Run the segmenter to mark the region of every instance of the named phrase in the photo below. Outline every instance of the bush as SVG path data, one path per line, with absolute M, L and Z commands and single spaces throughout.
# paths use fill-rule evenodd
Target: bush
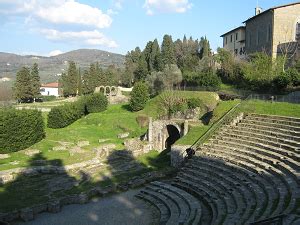
M 42 113 L 38 111 L 34 110 L 18 110 L 10 108 L 8 109 L 0 109 L 0 153 L 6 153 L 13 152 L 27 148 L 43 139 L 45 137 L 44 124 Z
M 195 109 L 195 108 L 203 106 L 203 103 L 201 99 L 197 98 L 191 98 L 187 99 L 187 104 L 189 109 Z
M 85 103 L 86 109 L 88 113 L 94 113 L 101 112 L 106 110 L 108 104 L 108 100 L 107 100 L 106 96 L 105 96 L 101 93 L 96 93 L 85 97 Z
M 104 95 L 100 93 L 95 93 L 97 94 L 94 94 L 82 97 L 78 100 L 76 102 L 70 103 L 52 108 L 48 115 L 48 127 L 51 128 L 62 128 L 67 126 L 71 124 L 82 117 L 82 116 L 86 115 L 90 113 L 101 112 L 105 110 L 106 110 L 108 103 L 107 99 Z
M 52 108 L 48 115 L 48 127 L 51 128 L 62 128 L 67 126 L 71 124 L 86 114 L 85 105 L 83 101 L 77 101 L 77 102 L 66 104 L 62 106 L 59 106 Z
M 300 72 L 297 72 L 299 71 L 295 68 L 289 68 L 286 72 L 288 77 L 290 77 L 292 85 L 295 86 L 299 86 L 300 84 Z
M 276 89 L 280 91 L 285 89 L 291 82 L 291 78 L 284 72 L 283 72 L 273 80 L 274 85 Z
M 42 98 L 42 102 L 47 102 L 56 100 L 56 96 L 51 95 L 49 96 L 42 96 L 41 100 Z
M 149 90 L 147 85 L 146 84 L 142 82 L 139 82 L 135 84 L 131 93 L 130 103 L 129 104 L 132 111 L 137 111 L 142 110 L 145 106 L 148 100 L 150 99 L 149 94 Z

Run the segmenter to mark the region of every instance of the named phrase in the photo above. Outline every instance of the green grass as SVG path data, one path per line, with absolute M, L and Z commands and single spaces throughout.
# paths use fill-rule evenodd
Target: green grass
M 46 158 L 50 160 L 58 158 L 62 160 L 63 165 L 71 164 L 91 159 L 94 157 L 93 148 L 100 146 L 99 139 L 105 139 L 107 140 L 100 144 L 115 143 L 118 149 L 124 149 L 123 142 L 124 140 L 117 138 L 117 135 L 121 133 L 129 132 L 130 136 L 128 137 L 136 137 L 142 135 L 145 131 L 145 129 L 140 128 L 136 120 L 137 114 L 128 111 L 126 105 L 118 104 L 120 105 L 110 105 L 106 111 L 101 113 L 93 113 L 75 122 L 69 126 L 61 129 L 54 129 L 46 128 L 46 138 L 38 143 L 30 147 L 30 149 L 37 149 L 41 151 Z M 18 167 L 28 167 L 31 157 L 27 156 L 21 151 L 20 152 L 12 153 L 10 158 L 0 160 L 0 171 Z M 58 142 L 70 142 L 75 146 L 78 141 L 89 141 L 90 145 L 86 147 L 84 147 L 85 153 L 80 155 L 80 157 L 76 156 L 70 156 L 69 151 L 51 151 L 53 147 L 62 145 Z M 9 164 L 14 161 L 19 161 L 17 165 Z M 45 121 L 47 113 L 44 113 Z
M 286 103 L 282 102 L 275 102 L 273 103 L 265 101 L 256 100 L 252 100 L 247 103 L 247 107 L 244 111 L 251 112 L 252 112 L 260 114 L 275 115 L 293 117 L 300 117 L 300 104 Z
M 188 134 L 182 138 L 177 141 L 176 144 L 183 145 L 191 145 L 201 137 L 210 127 L 211 126 L 205 125 L 200 125 L 198 126 L 194 126 L 190 127 Z
M 179 95 L 185 98 L 197 98 L 201 99 L 204 104 L 210 108 L 214 108 L 217 103 L 217 94 L 213 92 L 187 91 L 176 91 Z M 148 101 L 144 109 L 138 112 L 138 114 L 146 115 L 150 117 L 157 118 L 158 118 L 160 113 L 159 102 L 160 97 L 159 95 Z
M 238 99 L 235 100 L 225 101 L 220 101 L 215 109 L 214 109 L 212 118 L 211 119 L 209 123 L 212 124 L 217 121 L 226 113 L 232 108 L 242 101 Z

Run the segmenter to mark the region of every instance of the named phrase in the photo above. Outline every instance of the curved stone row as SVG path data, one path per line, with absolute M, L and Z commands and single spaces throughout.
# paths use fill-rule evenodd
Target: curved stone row
M 191 209 L 187 205 L 186 196 L 180 194 L 182 201 L 178 196 L 180 192 L 188 193 L 196 197 L 201 207 L 201 216 L 196 224 L 247 224 L 286 214 L 294 213 L 297 209 L 300 199 L 300 119 L 289 117 L 250 114 L 237 124 L 232 126 L 227 125 L 222 127 L 206 144 L 198 148 L 194 157 L 187 162 L 179 171 L 176 177 L 166 186 L 178 188 L 172 190 L 172 194 L 164 193 L 165 189 L 160 185 L 152 185 L 145 188 L 145 193 L 161 195 L 161 199 L 167 207 L 169 213 L 167 222 L 162 220 L 162 224 L 181 224 L 186 216 L 177 214 Z M 162 219 L 164 214 L 161 211 Z M 172 213 L 176 215 L 172 218 Z

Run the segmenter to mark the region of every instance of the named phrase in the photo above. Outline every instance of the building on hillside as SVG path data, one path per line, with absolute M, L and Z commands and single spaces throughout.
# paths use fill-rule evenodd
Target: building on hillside
M 221 37 L 223 37 L 223 48 L 233 53 L 237 58 L 241 59 L 245 58 L 245 26 L 241 26 L 239 27 L 234 29 L 222 35 Z
M 255 16 L 252 17 L 243 22 L 245 25 L 245 48 L 246 54 L 249 54 L 263 51 L 276 58 L 279 55 L 285 55 L 288 57 L 293 57 L 298 47 L 297 40 L 300 36 L 300 2 L 293 3 L 274 7 L 264 11 L 260 8 L 257 7 L 255 10 Z M 223 39 L 223 43 L 226 43 L 226 39 L 227 35 L 222 35 Z M 222 46 L 225 48 L 225 45 Z
M 57 82 L 51 82 L 53 83 L 42 84 L 40 90 L 42 96 L 54 96 L 58 97 L 62 94 L 59 92 L 61 92 L 59 87 L 59 83 Z

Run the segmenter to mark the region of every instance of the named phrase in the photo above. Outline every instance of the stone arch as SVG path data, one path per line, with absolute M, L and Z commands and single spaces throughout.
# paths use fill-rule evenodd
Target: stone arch
M 117 88 L 115 86 L 111 86 L 111 96 L 116 96 L 117 94 Z
M 172 145 L 179 139 L 181 138 L 180 129 L 177 129 L 179 128 L 173 125 L 170 124 L 166 126 L 166 128 L 168 136 L 165 141 L 165 148 L 169 150 L 170 150 Z
M 108 96 L 112 95 L 111 94 L 111 87 L 110 86 L 106 86 L 105 89 L 105 94 Z
M 104 94 L 105 96 L 105 87 L 103 86 L 97 87 L 99 90 L 99 92 Z
M 151 117 L 149 120 L 148 137 L 149 144 L 151 145 L 153 149 L 161 151 L 167 148 L 168 149 L 180 138 L 185 134 L 185 128 L 184 123 L 183 121 L 182 126 L 171 120 L 159 120 L 152 122 L 152 121 Z

